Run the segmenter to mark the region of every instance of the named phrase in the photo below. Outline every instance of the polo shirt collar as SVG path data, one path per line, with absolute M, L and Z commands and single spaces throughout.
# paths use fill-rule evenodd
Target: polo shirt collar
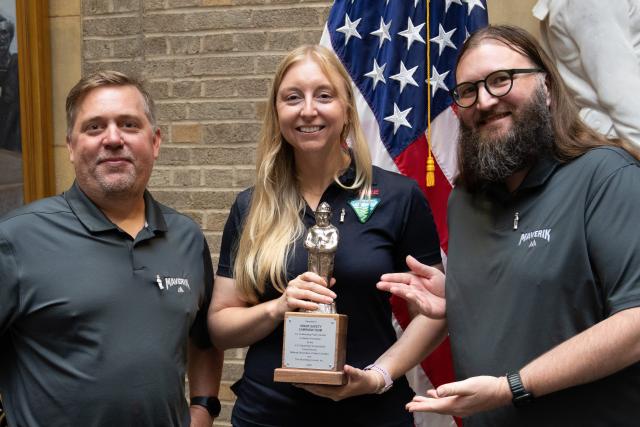
M 152 196 L 149 191 L 145 190 L 144 194 L 145 206 L 145 216 L 148 229 L 154 232 L 157 231 L 166 232 L 168 228 L 163 215 L 159 204 L 155 200 Z
M 332 181 L 320 199 L 320 203 L 325 202 L 329 203 L 332 207 L 332 209 L 336 209 L 334 205 L 337 198 L 344 193 L 345 189 L 340 186 L 337 182 Z M 356 167 L 352 150 L 349 148 L 349 154 L 351 159 L 348 167 L 338 177 L 338 181 L 343 185 L 349 187 L 355 182 L 356 176 Z M 314 212 L 305 201 L 305 206 L 304 215 L 310 215 L 310 217 L 314 217 Z M 353 190 L 347 190 L 348 194 L 352 194 Z
M 527 174 L 518 188 L 511 194 L 504 183 L 496 183 L 487 185 L 485 188 L 486 194 L 497 200 L 505 202 L 515 197 L 523 192 L 543 185 L 547 182 L 561 164 L 553 155 L 547 155 L 538 160 Z
M 63 193 L 63 196 L 78 219 L 88 230 L 94 233 L 110 230 L 118 229 L 118 227 L 105 216 L 103 212 L 99 209 L 79 187 L 75 180 L 70 189 Z M 149 192 L 145 190 L 144 194 L 146 227 L 151 231 L 167 231 L 167 226 L 158 203 L 153 198 Z
M 545 184 L 559 166 L 560 162 L 556 158 L 551 155 L 548 155 L 538 160 L 534 166 L 525 177 L 523 181 L 516 191 L 520 192 L 525 189 L 534 188 Z
M 351 149 L 349 151 L 350 159 L 350 163 L 346 170 L 337 178 L 343 185 L 348 186 L 352 185 L 356 178 L 356 168 L 354 158 Z

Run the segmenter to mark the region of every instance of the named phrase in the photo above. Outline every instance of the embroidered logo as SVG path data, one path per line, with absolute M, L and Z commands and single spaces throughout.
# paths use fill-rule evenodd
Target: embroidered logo
M 551 229 L 542 229 L 540 230 L 536 230 L 534 231 L 521 233 L 521 236 L 519 241 L 518 246 L 525 244 L 529 247 L 533 247 L 537 246 L 537 239 L 545 240 L 550 243 L 551 233 Z
M 375 209 L 380 202 L 380 198 L 372 198 L 370 199 L 355 199 L 348 202 L 355 212 L 358 218 L 361 223 L 365 223 L 372 215 Z
M 156 281 L 160 290 L 168 290 L 174 287 L 177 287 L 177 293 L 184 293 L 186 289 L 190 291 L 189 279 L 184 278 L 164 277 L 160 277 L 160 275 L 156 275 Z

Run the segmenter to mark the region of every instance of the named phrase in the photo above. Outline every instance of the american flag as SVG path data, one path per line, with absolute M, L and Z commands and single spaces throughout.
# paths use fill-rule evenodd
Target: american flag
M 447 201 L 456 172 L 456 143 L 458 131 L 458 119 L 447 90 L 455 86 L 454 67 L 458 50 L 471 32 L 486 25 L 488 20 L 485 0 L 336 0 L 330 12 L 321 43 L 334 51 L 348 70 L 355 88 L 358 110 L 364 132 L 370 147 L 374 164 L 389 170 L 399 172 L 416 180 L 426 194 L 434 216 L 444 259 L 447 251 L 448 235 L 446 220 Z M 448 340 L 408 376 L 417 394 L 424 394 L 426 389 L 454 380 L 449 345 Z M 416 425 L 443 426 L 455 425 L 452 417 L 433 414 L 417 414 Z M 399 326 L 405 327 L 409 320 L 405 304 L 393 299 L 394 314 Z M 428 135 L 434 161 L 433 186 L 427 186 Z

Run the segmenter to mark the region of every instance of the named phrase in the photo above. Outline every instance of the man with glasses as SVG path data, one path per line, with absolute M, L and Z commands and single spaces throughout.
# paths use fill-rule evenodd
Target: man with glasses
M 446 316 L 441 299 L 444 294 L 457 382 L 443 385 L 408 404 L 408 410 L 438 412 L 462 416 L 467 426 L 636 426 L 640 417 L 640 228 L 636 227 L 640 203 L 640 164 L 627 141 L 605 139 L 583 123 L 554 65 L 532 36 L 518 28 L 494 25 L 472 35 L 462 48 L 456 71 L 457 85 L 451 92 L 460 116 L 459 175 L 449 201 L 448 222 L 450 231 L 446 288 L 443 275 L 410 259 L 411 273 L 385 275 L 378 287 L 417 302 L 423 313 L 431 317 Z

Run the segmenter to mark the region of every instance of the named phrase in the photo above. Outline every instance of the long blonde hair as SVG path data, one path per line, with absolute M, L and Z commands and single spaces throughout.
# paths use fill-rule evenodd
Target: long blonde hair
M 256 179 L 249 210 L 238 245 L 234 265 L 234 275 L 237 290 L 242 298 L 253 304 L 258 303 L 258 295 L 264 293 L 266 284 L 269 280 L 278 291 L 283 292 L 287 285 L 286 268 L 294 242 L 302 236 L 304 229 L 300 216 L 305 207 L 305 202 L 298 189 L 293 149 L 284 139 L 280 130 L 276 107 L 277 94 L 284 75 L 294 65 L 309 59 L 315 62 L 335 87 L 338 98 L 345 106 L 347 119 L 340 136 L 342 145 L 350 138 L 357 179 L 348 188 L 341 184 L 336 173 L 334 180 L 344 188 L 359 189 L 360 197 L 369 197 L 372 179 L 372 168 L 369 150 L 361 130 L 349 75 L 335 55 L 328 49 L 315 45 L 303 45 L 290 52 L 279 64 L 270 91 L 257 152 Z

